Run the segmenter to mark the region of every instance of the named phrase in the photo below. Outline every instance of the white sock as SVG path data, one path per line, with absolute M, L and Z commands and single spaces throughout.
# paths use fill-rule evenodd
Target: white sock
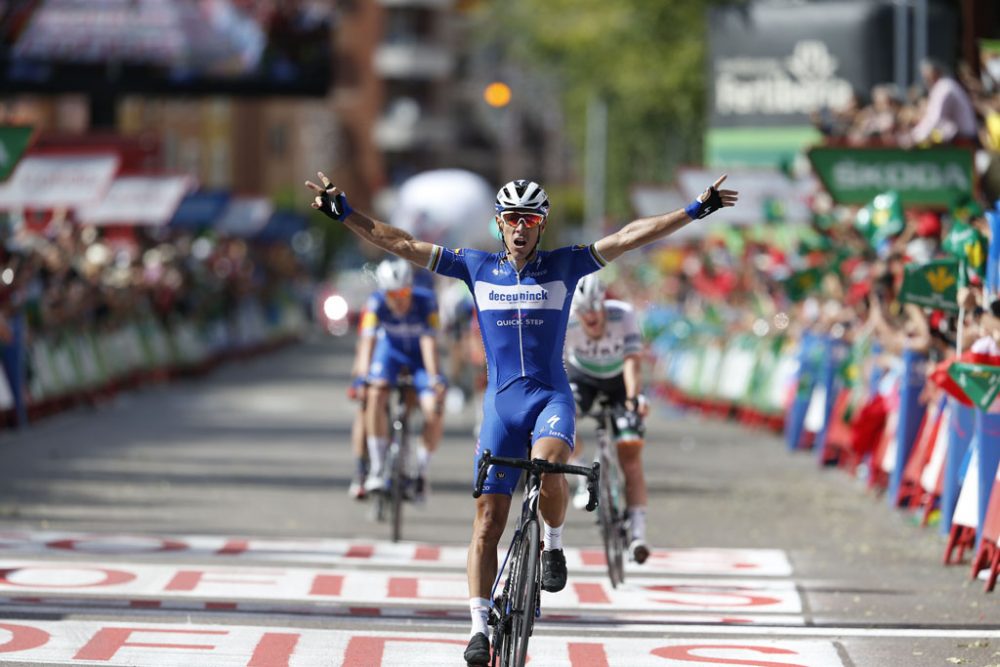
M 491 604 L 490 600 L 483 598 L 470 598 L 469 603 L 472 626 L 470 637 L 478 633 L 482 633 L 488 637 L 489 636 L 488 625 L 488 617 Z
M 374 436 L 367 436 L 367 444 L 369 455 L 369 474 L 374 475 L 380 474 L 384 457 L 384 453 L 388 444 L 388 438 L 381 438 Z
M 417 477 L 425 477 L 432 455 L 432 453 L 427 449 L 425 445 L 421 444 L 418 448 L 417 453 Z
M 562 549 L 562 539 L 561 539 L 563 527 L 564 526 L 552 527 L 543 521 L 544 531 L 544 536 L 543 540 L 544 546 L 544 550 L 548 551 L 556 549 Z
M 646 524 L 646 506 L 634 506 L 627 508 L 627 515 L 631 529 L 631 536 L 633 540 L 645 540 Z

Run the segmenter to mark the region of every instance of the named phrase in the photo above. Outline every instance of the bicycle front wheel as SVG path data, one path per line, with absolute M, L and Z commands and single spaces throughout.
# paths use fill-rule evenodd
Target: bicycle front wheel
M 501 662 L 501 667 L 523 667 L 527 659 L 528 642 L 532 632 L 538 602 L 540 579 L 539 574 L 540 560 L 539 527 L 536 519 L 525 523 L 523 536 L 518 547 L 512 573 L 513 580 L 510 589 L 511 619 L 508 648 Z
M 399 542 L 402 537 L 402 521 L 405 479 L 404 470 L 404 457 L 401 447 L 394 442 L 390 447 L 393 452 L 391 459 L 391 477 L 389 507 L 391 519 L 391 538 L 393 542 Z

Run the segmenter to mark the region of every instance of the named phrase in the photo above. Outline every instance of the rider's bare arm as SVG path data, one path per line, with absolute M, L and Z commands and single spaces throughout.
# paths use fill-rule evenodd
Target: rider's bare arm
M 440 374 L 439 358 L 436 337 L 429 335 L 424 335 L 419 337 L 419 344 L 425 368 L 432 381 Z
M 632 399 L 642 392 L 642 380 L 640 366 L 640 355 L 636 354 L 625 356 L 623 367 L 623 377 L 626 393 L 626 397 Z
M 418 240 L 402 230 L 375 219 L 359 211 L 353 210 L 341 220 L 345 226 L 360 237 L 384 250 L 425 268 L 431 260 L 433 244 Z M 311 208 L 319 210 L 324 208 L 324 198 L 334 198 L 341 193 L 322 172 L 317 172 L 322 185 L 307 181 L 306 186 L 316 194 Z
M 621 229 L 597 241 L 594 246 L 600 256 L 610 263 L 625 252 L 659 240 L 677 231 L 693 220 L 685 210 L 676 210 L 662 215 L 638 219 L 628 224 Z M 738 192 L 734 190 L 718 190 L 719 186 L 726 180 L 724 175 L 700 196 L 697 201 L 706 202 L 713 188 L 721 196 L 721 206 L 734 206 L 738 197 Z
M 374 348 L 375 336 L 365 336 L 360 339 L 358 346 L 357 363 L 357 377 L 365 378 L 369 375 L 370 364 Z

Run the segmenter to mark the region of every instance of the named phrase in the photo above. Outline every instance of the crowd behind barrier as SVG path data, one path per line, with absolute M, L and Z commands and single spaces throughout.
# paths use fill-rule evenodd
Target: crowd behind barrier
M 864 207 L 839 204 L 825 191 L 813 196 L 811 225 L 786 225 L 772 218 L 754 227 L 714 228 L 706 239 L 659 251 L 648 259 L 666 279 L 667 300 L 651 295 L 642 276 L 620 276 L 618 288 L 648 302 L 644 327 L 657 364 L 654 376 L 659 391 L 672 403 L 780 432 L 789 451 L 810 451 L 820 467 L 840 467 L 899 510 L 914 514 L 922 526 L 936 525 L 944 537 L 942 561 L 947 564 L 972 561 L 970 576 L 986 578 L 986 590 L 992 590 L 1000 570 L 1000 491 L 993 490 L 1000 477 L 1000 225 L 1000 204 L 988 203 L 990 168 L 999 146 L 992 136 L 1000 125 L 1000 88 L 995 82 L 975 88 L 971 97 L 954 78 L 928 76 L 929 100 L 897 105 L 887 87 L 876 88 L 872 107 L 847 109 L 824 127 L 830 145 L 870 147 L 873 141 L 904 148 L 948 141 L 982 146 L 989 160 L 979 160 L 974 190 L 956 190 L 947 211 L 907 206 L 900 192 L 884 191 Z
M 268 243 L 204 232 L 163 228 L 98 229 L 58 217 L 38 232 L 6 233 L 0 251 L 0 343 L 4 371 L 0 376 L 0 412 L 5 426 L 16 426 L 74 405 L 99 403 L 121 390 L 183 374 L 203 373 L 223 360 L 255 354 L 293 340 L 303 333 L 309 313 L 310 281 L 306 269 L 287 242 Z

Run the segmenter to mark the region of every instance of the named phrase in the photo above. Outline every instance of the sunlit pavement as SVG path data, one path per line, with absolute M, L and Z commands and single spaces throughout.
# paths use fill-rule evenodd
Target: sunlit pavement
M 326 339 L 223 369 L 203 380 L 151 387 L 94 410 L 67 413 L 0 441 L 0 664 L 195 665 L 459 665 L 468 630 L 464 545 L 472 519 L 470 410 L 449 417 L 447 437 L 433 463 L 432 496 L 424 508 L 407 507 L 404 544 L 388 543 L 388 527 L 367 520 L 367 507 L 346 498 L 351 466 L 347 438 L 353 407 L 344 397 L 350 360 L 346 342 Z M 562 593 L 542 595 L 543 612 L 531 644 L 532 664 L 582 667 L 664 665 L 1000 665 L 997 598 L 968 580 L 968 568 L 942 568 L 943 541 L 838 471 L 818 469 L 809 454 L 790 455 L 772 435 L 676 414 L 662 406 L 651 421 L 645 457 L 651 493 L 649 538 L 657 549 L 646 566 L 630 566 L 626 585 L 616 590 L 607 582 L 592 516 L 571 510 L 566 537 L 571 580 Z

